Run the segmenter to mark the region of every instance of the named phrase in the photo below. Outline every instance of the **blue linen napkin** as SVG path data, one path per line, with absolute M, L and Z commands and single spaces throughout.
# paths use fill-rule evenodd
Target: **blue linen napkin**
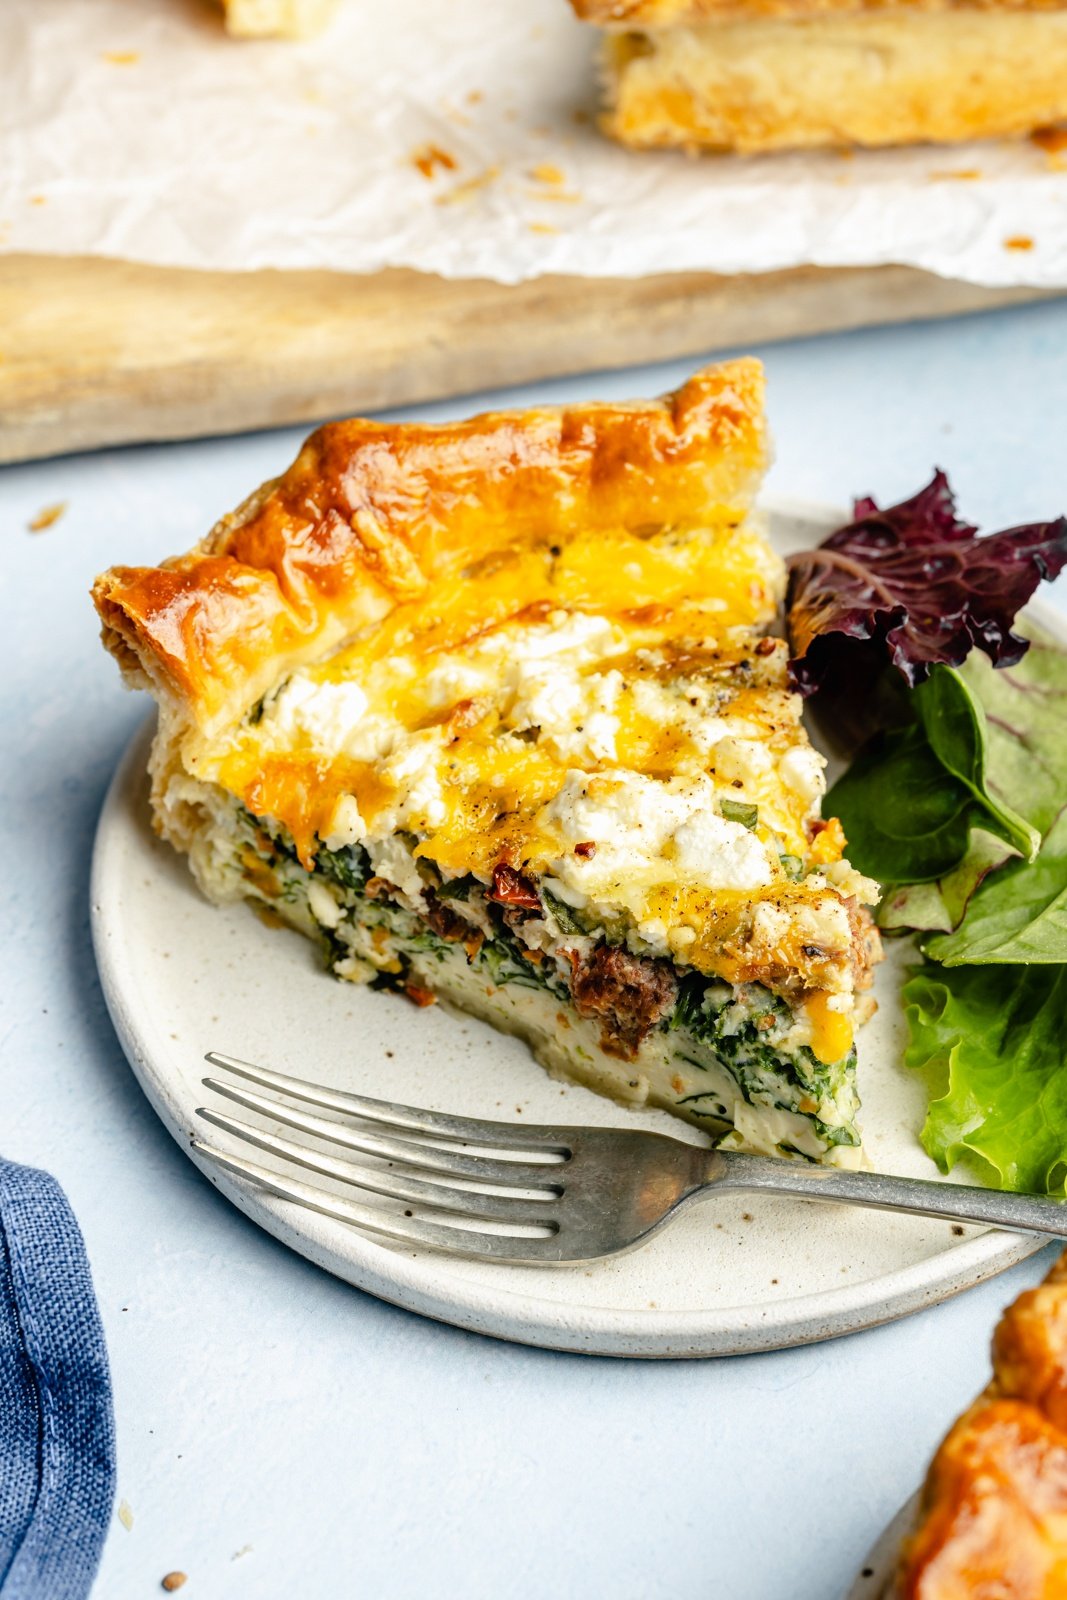
M 0 1600 L 84 1600 L 92 1587 L 111 1513 L 115 1484 L 114 1424 L 106 1348 L 81 1234 L 64 1193 L 48 1174 L 0 1159 Z

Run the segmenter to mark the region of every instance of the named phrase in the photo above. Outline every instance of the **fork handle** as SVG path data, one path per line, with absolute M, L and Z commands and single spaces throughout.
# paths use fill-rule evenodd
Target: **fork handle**
M 993 1226 L 1011 1231 L 1067 1238 L 1067 1202 L 971 1186 L 886 1175 L 867 1171 L 847 1171 L 730 1152 L 711 1151 L 705 1186 L 793 1195 L 812 1200 L 849 1204 Z

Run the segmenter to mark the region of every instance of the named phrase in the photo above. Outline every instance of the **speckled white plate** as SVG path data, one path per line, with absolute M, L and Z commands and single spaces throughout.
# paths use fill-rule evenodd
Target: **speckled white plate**
M 547 1076 L 520 1042 L 439 1007 L 419 1011 L 402 998 L 336 982 L 324 972 L 314 947 L 294 933 L 266 928 L 244 905 L 218 910 L 199 897 L 183 861 L 150 832 L 144 772 L 150 730 L 145 728 L 126 751 L 104 804 L 95 845 L 91 894 L 95 949 L 112 1018 L 139 1081 L 165 1125 L 221 1192 L 257 1223 L 313 1261 L 376 1296 L 468 1329 L 547 1347 L 619 1356 L 692 1357 L 758 1351 L 815 1341 L 901 1317 L 990 1277 L 1039 1247 L 1039 1242 L 903 1216 L 728 1194 L 693 1203 L 673 1224 L 635 1253 L 589 1265 L 535 1268 L 478 1264 L 384 1245 L 352 1228 L 263 1193 L 252 1183 L 219 1173 L 190 1151 L 207 1049 L 219 1050 L 320 1082 L 468 1115 L 559 1122 L 640 1125 L 698 1139 L 702 1136 L 660 1112 L 632 1113 L 579 1087 L 564 1087 Z M 879 1014 L 862 1032 L 860 1079 L 866 1147 L 873 1165 L 886 1172 L 937 1177 L 917 1140 L 925 1103 L 921 1085 L 899 1065 L 905 1031 L 898 996 L 905 951 L 898 945 L 878 973 Z M 784 551 L 816 543 L 843 518 L 836 512 L 778 501 L 770 503 L 773 541 Z M 1065 636 L 1065 624 L 1045 611 L 1041 620 Z

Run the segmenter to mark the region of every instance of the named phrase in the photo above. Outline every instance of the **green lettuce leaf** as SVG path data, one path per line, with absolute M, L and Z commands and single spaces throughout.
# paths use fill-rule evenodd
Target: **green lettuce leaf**
M 938 665 L 909 698 L 913 722 L 875 737 L 833 787 L 824 801 L 824 815 L 839 816 L 849 843 L 849 859 L 858 869 L 886 883 L 917 884 L 942 878 L 960 865 L 966 855 L 972 831 L 979 828 L 1031 860 L 1037 852 L 1041 834 L 1003 797 L 994 796 L 986 783 L 987 725 L 981 702 L 958 671 Z
M 1064 1197 L 1067 1178 L 1067 1066 L 1063 1052 L 1067 1033 L 1067 966 L 941 968 L 929 962 L 914 970 L 902 991 L 911 1039 L 904 1058 L 908 1066 L 926 1070 L 932 1081 L 931 1101 L 921 1138 L 926 1151 L 946 1173 L 964 1156 L 985 1167 L 997 1187 Z
M 1013 861 L 987 880 L 973 896 L 954 931 L 932 934 L 923 941 L 924 953 L 947 965 L 1003 963 L 1067 963 L 1067 813 L 1060 813 L 1035 862 Z

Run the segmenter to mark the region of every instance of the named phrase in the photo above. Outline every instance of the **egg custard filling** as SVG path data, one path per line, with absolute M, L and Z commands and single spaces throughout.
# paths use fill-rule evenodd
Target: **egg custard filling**
M 738 1148 L 852 1165 L 858 1161 L 855 1027 L 869 1013 L 870 966 L 880 953 L 869 912 L 878 888 L 847 865 L 840 825 L 820 818 L 824 759 L 810 747 L 787 679 L 786 644 L 769 632 L 784 591 L 784 570 L 749 505 L 765 451 L 758 367 L 736 362 L 701 375 L 663 407 L 601 408 L 474 419 L 460 449 L 428 428 L 386 428 L 368 466 L 364 438 L 321 430 L 287 476 L 255 497 L 190 558 L 156 569 L 112 569 L 96 586 L 107 641 L 134 681 L 151 683 L 162 709 L 153 762 L 155 825 L 188 854 L 199 885 L 215 900 L 254 899 L 318 941 L 338 978 L 401 991 L 420 1006 L 440 999 L 525 1038 L 548 1070 L 633 1105 L 662 1106 Z M 460 534 L 473 495 L 482 517 Z

